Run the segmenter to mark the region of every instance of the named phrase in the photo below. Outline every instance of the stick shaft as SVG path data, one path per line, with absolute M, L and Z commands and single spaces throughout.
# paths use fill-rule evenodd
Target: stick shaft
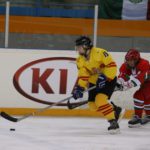
M 4 112 L 1 112 L 1 116 L 6 119 L 13 122 L 18 122 L 27 118 L 31 116 L 35 116 L 34 115 L 42 112 L 52 107 L 64 102 L 71 99 L 72 97 L 73 99 L 73 96 L 69 96 L 71 97 L 68 97 L 64 99 L 50 105 L 46 107 L 37 109 L 33 112 L 23 116 L 19 118 L 16 118 Z M 88 89 L 83 92 L 84 93 L 95 88 L 96 87 L 92 87 Z
M 46 107 L 38 109 L 35 111 L 29 114 L 22 116 L 24 117 L 18 118 L 18 121 L 20 121 L 27 118 L 31 116 L 33 116 L 37 114 L 47 110 L 52 107 L 57 105 L 68 100 L 69 99 L 73 97 L 71 96 L 66 98 L 62 100 L 61 100 L 58 102 L 52 104 Z

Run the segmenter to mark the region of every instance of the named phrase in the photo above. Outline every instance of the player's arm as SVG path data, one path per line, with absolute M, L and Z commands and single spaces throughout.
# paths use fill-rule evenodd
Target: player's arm
M 83 89 L 87 88 L 88 84 L 88 82 L 90 75 L 89 71 L 84 67 L 85 65 L 84 64 L 85 62 L 83 57 L 81 55 L 77 60 L 76 62 L 78 70 L 78 76 L 77 85 L 80 85 L 78 86 L 85 88 Z
M 98 89 L 99 90 L 105 86 L 106 82 L 106 81 L 110 81 L 114 79 L 116 77 L 117 71 L 117 66 L 116 64 L 109 53 L 107 51 L 103 50 L 101 50 L 100 57 L 99 56 L 101 63 L 102 61 L 101 65 L 103 65 L 102 71 L 101 72 L 98 77 L 96 84 L 96 85 Z
M 145 82 L 143 81 L 145 81 L 147 77 L 146 76 L 148 75 L 150 68 L 149 62 L 147 61 L 143 62 L 145 63 L 140 64 L 139 69 L 140 67 L 140 73 L 135 77 L 135 81 L 141 82 L 139 83 L 141 84 Z
M 131 71 L 124 62 L 119 69 L 119 73 L 116 85 L 116 90 L 120 90 L 121 91 L 129 89 L 124 85 L 128 85 L 127 84 L 130 78 L 131 72 Z
M 127 67 L 125 63 L 123 63 L 119 69 L 119 73 L 118 78 L 120 82 L 124 82 L 129 80 L 130 78 L 131 72 Z
M 84 88 L 85 90 L 88 86 L 88 81 L 90 76 L 89 75 L 88 70 L 87 72 L 86 68 L 80 68 L 78 71 L 78 78 L 77 85 L 79 85 L 79 86 Z
M 87 88 L 88 84 L 89 77 L 89 73 L 85 67 L 84 66 L 84 59 L 83 61 L 81 57 L 81 60 L 79 57 L 77 60 L 78 75 L 77 85 L 75 87 L 73 91 L 73 95 L 74 99 L 82 98 L 83 96 L 83 91 Z
M 117 71 L 117 65 L 116 64 L 109 53 L 107 51 L 103 51 L 102 54 L 102 60 L 105 67 L 104 68 L 103 73 L 108 79 L 112 80 L 116 77 Z
M 148 74 L 149 69 L 150 65 L 149 67 L 149 62 L 148 61 L 144 61 L 137 66 L 138 72 L 137 76 L 135 77 L 131 75 L 129 81 L 127 82 L 130 88 L 134 87 L 139 86 L 143 83 L 144 83 L 146 78 L 145 79 L 147 72 Z
M 143 83 L 144 83 L 146 75 L 149 69 L 149 62 L 145 61 L 145 62 L 141 64 L 138 66 L 139 74 L 135 77 L 131 75 L 129 77 L 128 81 L 122 81 L 121 83 L 123 86 L 123 90 L 127 90 L 133 87 L 139 86 Z M 122 70 L 125 68 L 121 68 Z M 124 78 L 120 78 L 118 79 L 122 79 Z M 125 72 L 126 74 L 128 73 L 126 72 Z

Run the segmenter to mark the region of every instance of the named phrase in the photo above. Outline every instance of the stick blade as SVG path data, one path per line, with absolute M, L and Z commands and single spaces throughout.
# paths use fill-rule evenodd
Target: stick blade
M 13 122 L 17 122 L 18 120 L 19 119 L 15 118 L 4 112 L 1 112 L 1 116 L 6 119 Z
M 73 109 L 86 104 L 89 102 L 87 101 L 83 101 L 79 103 L 70 103 L 70 101 L 67 102 L 67 106 L 69 109 Z

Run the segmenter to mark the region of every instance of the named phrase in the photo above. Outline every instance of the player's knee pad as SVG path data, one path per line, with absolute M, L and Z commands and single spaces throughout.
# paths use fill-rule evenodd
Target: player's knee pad
M 92 111 L 97 111 L 97 107 L 95 103 L 96 102 L 88 102 L 89 109 Z
M 97 108 L 108 103 L 109 103 L 108 100 L 108 96 L 104 94 L 97 94 L 96 96 L 95 103 L 97 107 Z

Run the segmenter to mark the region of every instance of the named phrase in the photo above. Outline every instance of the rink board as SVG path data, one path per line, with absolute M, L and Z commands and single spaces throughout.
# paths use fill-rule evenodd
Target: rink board
M 76 109 L 72 110 L 64 109 L 59 109 L 53 108 L 55 109 L 50 109 L 38 114 L 35 115 L 38 116 L 46 116 L 61 117 L 65 117 L 63 116 L 68 117 L 103 117 L 103 115 L 102 114 L 97 112 L 93 112 L 88 109 Z M 34 108 L 35 109 L 29 108 L 0 108 L 1 111 L 4 111 L 8 113 L 8 114 L 15 115 L 25 115 L 31 113 L 32 113 L 37 110 Z M 123 118 L 127 118 L 128 120 L 133 114 L 133 110 L 126 110 L 125 114 Z
M 1 89 L 0 100 L 1 107 L 0 109 L 14 115 L 23 115 L 32 112 L 38 108 L 43 108 L 50 104 L 55 103 L 70 96 L 75 84 L 77 80 L 77 69 L 75 63 L 75 58 L 77 57 L 77 53 L 74 51 L 67 51 L 37 50 L 33 50 L 11 49 L 0 49 L 0 66 L 1 70 L 0 81 L 0 91 Z M 38 115 L 55 116 L 101 116 L 101 114 L 87 110 L 87 106 L 80 107 L 79 109 L 73 110 L 68 110 L 64 102 L 63 105 L 52 108 Z M 113 101 L 117 100 L 117 103 L 123 103 L 123 106 L 127 105 L 127 109 L 129 109 L 126 114 L 126 117 L 130 117 L 133 111 L 129 110 L 133 108 L 132 94 L 125 93 L 124 96 L 118 94 L 119 96 L 116 94 L 112 97 Z M 124 60 L 125 53 L 111 52 L 112 55 L 116 61 L 118 68 Z M 150 53 L 142 53 L 142 56 L 150 61 Z M 81 101 L 80 99 L 79 102 L 88 98 L 86 93 L 84 97 Z

